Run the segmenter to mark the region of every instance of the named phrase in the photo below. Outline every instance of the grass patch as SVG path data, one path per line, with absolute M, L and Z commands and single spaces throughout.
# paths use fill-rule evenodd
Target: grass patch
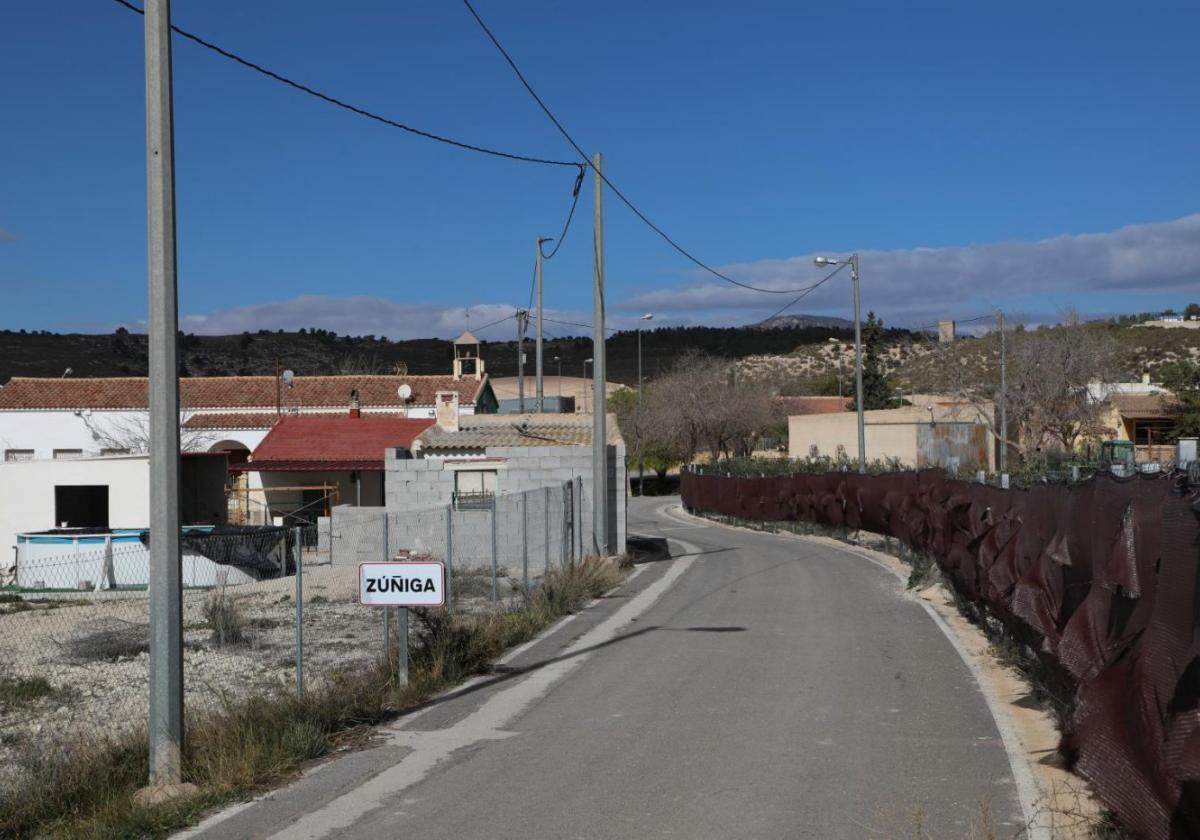
M 0 604 L 4 604 L 23 603 L 23 599 L 19 594 L 13 593 L 0 593 Z
M 233 598 L 226 593 L 223 588 L 209 593 L 203 606 L 203 613 L 206 624 L 211 631 L 211 641 L 219 647 L 244 643 L 247 639 L 246 631 L 248 623 L 244 614 Z
M 238 795 L 270 785 L 294 774 L 303 764 L 328 752 L 330 747 L 373 725 L 393 718 L 467 676 L 487 671 L 491 662 L 508 647 L 528 639 L 560 616 L 577 610 L 618 583 L 622 575 L 611 562 L 589 561 L 547 575 L 544 585 L 513 606 L 474 615 L 450 615 L 446 610 L 413 610 L 416 637 L 408 686 L 398 686 L 391 663 L 380 659 L 373 667 L 337 674 L 303 697 L 284 691 L 228 703 L 220 711 L 188 717 L 185 751 L 185 779 L 199 786 L 201 793 L 193 799 L 150 808 L 136 807 L 131 797 L 149 776 L 145 732 L 107 739 L 32 746 L 20 755 L 18 771 L 0 792 L 0 837 L 161 837 L 192 822 L 202 811 Z
M 57 693 L 48 681 L 41 677 L 16 677 L 0 676 L 0 708 L 11 708 L 29 703 L 45 697 L 51 696 Z

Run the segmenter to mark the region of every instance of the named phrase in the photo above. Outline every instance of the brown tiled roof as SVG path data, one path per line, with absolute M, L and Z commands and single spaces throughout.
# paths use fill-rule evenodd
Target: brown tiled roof
M 282 387 L 283 407 L 340 407 L 348 405 L 351 391 L 358 389 L 362 408 L 403 406 L 396 389 L 407 383 L 414 391 L 408 405 L 434 405 L 436 391 L 457 391 L 462 405 L 474 405 L 487 385 L 486 375 L 480 382 L 468 377 L 457 381 L 448 376 L 346 375 L 342 376 L 296 376 L 292 387 Z M 13 377 L 0 391 L 0 410 L 37 409 L 134 409 L 147 407 L 147 379 L 142 377 L 96 378 L 43 378 Z M 196 409 L 222 409 L 275 408 L 277 397 L 276 378 L 272 376 L 236 376 L 232 377 L 185 377 L 180 379 L 180 399 L 182 407 Z
M 432 424 L 434 420 L 364 415 L 357 417 L 339 414 L 331 416 L 286 416 L 280 419 L 254 451 L 250 461 L 238 468 L 245 471 L 374 470 L 384 469 L 385 450 L 391 447 L 411 448 L 415 437 Z
M 515 414 L 511 415 L 480 415 L 459 417 L 459 431 L 447 431 L 435 425 L 425 430 L 417 439 L 424 450 L 458 451 L 481 450 L 490 447 L 537 447 L 571 445 L 590 446 L 592 442 L 593 415 L 549 414 Z M 623 442 L 614 414 L 609 414 L 606 427 L 608 442 L 614 444 Z
M 200 413 L 189 416 L 183 423 L 183 427 L 189 429 L 268 429 L 278 420 L 278 415 L 273 411 L 260 411 L 241 413 Z
M 1111 394 L 1108 399 L 1113 406 L 1124 419 L 1150 419 L 1161 418 L 1169 416 L 1174 400 L 1169 394 Z

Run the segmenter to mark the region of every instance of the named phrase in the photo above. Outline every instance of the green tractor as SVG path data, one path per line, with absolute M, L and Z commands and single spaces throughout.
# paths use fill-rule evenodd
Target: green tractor
M 1108 471 L 1117 476 L 1127 476 L 1132 475 L 1136 472 L 1135 447 L 1133 442 L 1128 440 L 1110 440 L 1102 442 L 1099 463 L 1100 471 Z

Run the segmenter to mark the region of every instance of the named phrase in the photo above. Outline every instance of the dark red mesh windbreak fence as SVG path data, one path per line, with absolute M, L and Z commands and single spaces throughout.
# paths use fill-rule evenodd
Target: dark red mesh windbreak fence
M 748 479 L 684 473 L 681 483 L 682 500 L 687 507 L 759 521 L 803 520 L 888 534 L 933 557 L 961 596 L 985 606 L 1021 638 L 1028 639 L 1045 663 L 1074 690 L 1075 704 L 1061 747 L 1074 769 L 1090 781 L 1128 828 L 1147 838 L 1200 838 L 1200 603 L 1200 496 L 1187 494 L 1172 478 L 1142 476 L 1120 480 L 1104 474 L 1078 485 L 1005 490 L 948 479 L 939 470 L 871 476 L 843 473 Z

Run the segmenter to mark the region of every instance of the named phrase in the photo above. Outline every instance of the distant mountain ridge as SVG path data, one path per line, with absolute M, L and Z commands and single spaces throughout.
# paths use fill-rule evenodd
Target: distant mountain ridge
M 805 329 L 810 328 L 847 329 L 853 327 L 853 321 L 836 317 L 799 314 L 794 315 L 781 315 L 763 321 L 748 325 L 747 328 L 756 329 Z

